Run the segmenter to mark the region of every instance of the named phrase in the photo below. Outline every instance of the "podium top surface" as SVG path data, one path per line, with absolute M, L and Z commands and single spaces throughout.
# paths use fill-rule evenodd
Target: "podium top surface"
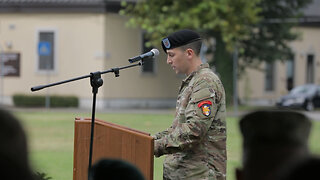
M 148 133 L 134 129 L 120 125 L 105 121 L 99 119 L 95 119 L 95 123 L 103 126 L 108 126 L 118 129 L 126 130 L 128 131 L 137 133 L 143 135 L 148 136 L 152 138 L 150 135 L 150 133 Z M 75 118 L 75 121 L 79 123 L 92 123 L 91 118 Z

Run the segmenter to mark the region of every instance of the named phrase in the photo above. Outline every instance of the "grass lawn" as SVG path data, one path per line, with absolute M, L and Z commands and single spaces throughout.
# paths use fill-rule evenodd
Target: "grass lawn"
M 73 147 L 74 125 L 74 117 L 91 117 L 91 112 L 86 113 L 72 112 L 60 112 L 55 110 L 29 111 L 31 110 L 25 111 L 20 110 L 13 112 L 22 122 L 28 134 L 29 146 L 32 164 L 35 170 L 45 173 L 54 180 L 72 180 L 73 172 Z M 153 134 L 165 129 L 170 126 L 173 118 L 173 113 L 163 114 L 137 114 L 115 113 L 101 113 L 97 112 L 96 118 L 122 125 L 139 130 Z M 234 180 L 234 169 L 240 166 L 241 158 L 241 138 L 238 127 L 238 118 L 227 118 L 227 143 L 228 157 L 227 180 Z M 320 154 L 320 145 L 316 137 L 320 137 L 320 122 L 313 122 L 313 127 L 310 139 L 310 147 L 312 152 L 316 154 Z M 163 158 L 154 158 L 154 180 L 162 180 L 162 166 Z

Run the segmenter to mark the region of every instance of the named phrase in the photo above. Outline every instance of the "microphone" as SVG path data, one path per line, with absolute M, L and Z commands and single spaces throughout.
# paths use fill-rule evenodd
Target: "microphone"
M 132 58 L 131 57 L 128 61 L 131 63 L 138 62 L 136 61 L 142 60 L 146 58 L 147 58 L 159 55 L 159 50 L 154 48 L 155 49 L 153 49 L 150 51 L 146 53 L 142 54 L 138 56 L 136 56 Z

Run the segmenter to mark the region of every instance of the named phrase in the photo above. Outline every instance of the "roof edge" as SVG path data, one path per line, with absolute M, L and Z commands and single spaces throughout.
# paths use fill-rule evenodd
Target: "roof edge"
M 117 13 L 122 9 L 121 2 L 119 1 L 104 1 L 104 2 L 82 3 L 42 3 L 44 2 L 38 3 L 0 3 L 0 13 L 80 13 L 78 12 L 85 13 L 107 13 L 105 12 Z

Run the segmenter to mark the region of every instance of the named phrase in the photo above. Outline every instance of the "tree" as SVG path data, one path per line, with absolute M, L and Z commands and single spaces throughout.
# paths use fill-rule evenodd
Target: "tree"
M 244 63 L 242 66 L 243 67 L 251 66 L 263 61 L 266 62 L 272 62 L 278 60 L 284 61 L 289 59 L 293 55 L 292 51 L 288 45 L 288 42 L 293 41 L 298 38 L 298 34 L 293 32 L 292 33 L 292 28 L 297 25 L 297 21 L 293 21 L 303 15 L 299 11 L 313 0 L 262 0 L 258 5 L 261 9 L 259 15 L 262 19 L 257 23 L 251 25 L 251 30 L 247 39 L 240 41 L 242 49 L 241 57 Z
M 187 28 L 196 29 L 208 39 L 213 36 L 207 32 L 220 33 L 229 50 L 233 49 L 233 44 L 236 39 L 241 39 L 249 33 L 250 29 L 248 25 L 258 22 L 257 14 L 260 9 L 254 8 L 259 0 L 202 0 L 198 1 L 190 0 L 174 0 L 176 1 L 168 0 L 145 0 L 147 1 L 142 1 L 136 4 L 128 4 L 124 2 L 123 5 L 126 6 L 126 10 L 119 13 L 125 14 L 130 17 L 128 25 L 133 26 L 138 26 L 147 31 L 147 35 L 150 39 L 150 43 L 147 45 L 155 45 L 159 46 L 162 38 L 170 33 L 182 28 Z
M 252 64 L 256 62 L 280 60 L 286 59 L 292 52 L 286 43 L 293 40 L 298 36 L 290 31 L 294 24 L 286 23 L 273 23 L 269 19 L 283 22 L 287 19 L 296 17 L 299 9 L 312 0 L 210 0 L 201 0 L 197 1 L 191 0 L 147 0 L 134 4 L 130 4 L 122 3 L 127 8 L 119 13 L 130 16 L 128 23 L 131 26 L 138 26 L 145 30 L 149 39 L 148 46 L 160 46 L 161 39 L 168 34 L 180 29 L 187 28 L 194 29 L 201 33 L 209 49 L 208 53 L 213 53 L 213 58 L 210 64 L 215 66 L 216 70 L 222 81 L 225 87 L 228 103 L 232 98 L 232 52 L 236 46 L 239 50 L 240 57 L 243 62 L 240 67 L 244 67 Z

